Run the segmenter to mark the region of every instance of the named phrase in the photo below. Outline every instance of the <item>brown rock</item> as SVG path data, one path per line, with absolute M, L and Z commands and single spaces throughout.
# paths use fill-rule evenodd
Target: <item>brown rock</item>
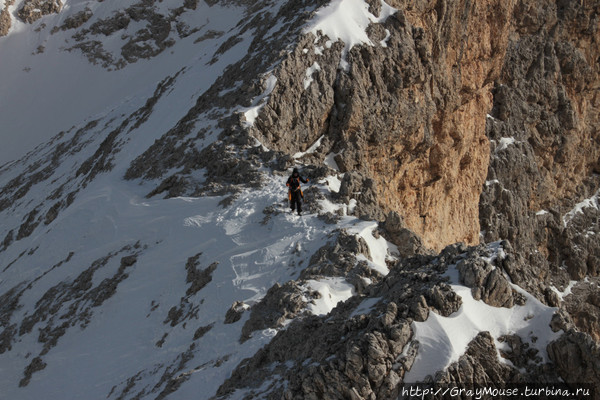
M 12 24 L 11 16 L 9 10 L 8 12 L 8 7 L 11 6 L 14 2 L 14 0 L 9 0 L 5 2 L 4 10 L 3 8 L 0 12 L 0 37 L 5 36 L 7 35 L 9 31 Z
M 23 5 L 21 9 L 17 12 L 18 17 L 23 21 L 28 23 L 32 23 L 36 21 L 46 15 L 60 12 L 62 8 L 62 4 L 61 0 L 26 0 Z
M 325 132 L 326 138 L 322 144 L 321 157 L 330 152 L 344 154 L 336 158 L 341 171 L 359 171 L 374 182 L 371 186 L 375 196 L 371 204 L 381 209 L 379 220 L 389 211 L 396 211 L 403 217 L 407 227 L 421 237 L 425 245 L 438 250 L 453 242 L 479 243 L 478 203 L 488 166 L 489 148 L 485 132 L 485 117 L 492 105 L 491 83 L 499 73 L 508 38 L 508 17 L 512 9 L 512 3 L 495 1 L 471 3 L 451 2 L 434 18 L 427 8 L 415 9 L 408 3 L 397 1 L 391 4 L 402 10 L 381 26 L 369 30 L 374 42 L 386 28 L 391 34 L 386 47 L 376 46 L 355 47 L 348 53 L 349 71 L 337 70 L 340 48 L 336 46 L 324 51 L 322 56 L 313 56 L 311 35 L 279 68 L 280 80 L 256 125 L 256 134 L 274 148 L 292 153 L 307 148 Z M 322 68 L 307 91 L 302 86 L 303 74 L 316 60 Z M 469 37 L 478 37 L 477 46 L 468 45 Z M 297 119 L 294 115 L 303 115 L 302 123 Z M 308 54 L 302 54 L 302 48 L 308 48 Z M 299 142 L 303 148 L 295 149 Z
M 558 373 L 564 380 L 568 384 L 589 383 L 593 384 L 597 394 L 600 389 L 600 348 L 598 344 L 592 340 L 590 336 L 584 333 L 578 332 L 572 330 L 564 334 L 557 340 L 550 343 L 547 348 L 549 358 L 554 362 Z

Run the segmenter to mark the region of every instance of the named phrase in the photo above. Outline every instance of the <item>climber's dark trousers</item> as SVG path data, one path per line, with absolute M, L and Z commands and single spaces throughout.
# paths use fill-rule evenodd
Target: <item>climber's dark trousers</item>
M 301 207 L 302 201 L 302 197 L 300 191 L 296 191 L 291 193 L 290 206 L 292 211 L 293 211 L 297 210 L 298 214 L 302 212 L 302 205 Z

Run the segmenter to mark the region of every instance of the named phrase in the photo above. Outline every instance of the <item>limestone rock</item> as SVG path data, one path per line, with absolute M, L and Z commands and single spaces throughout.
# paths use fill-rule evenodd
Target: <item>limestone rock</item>
M 470 342 L 464 355 L 461 356 L 458 361 L 449 366 L 446 370 L 440 373 L 435 376 L 435 383 L 439 385 L 457 384 L 464 385 L 477 385 L 488 386 L 491 388 L 498 387 L 502 387 L 503 382 L 514 382 L 514 377 L 518 375 L 517 371 L 500 362 L 497 356 L 497 352 L 494 342 L 494 338 L 487 332 L 481 332 Z
M 243 326 L 240 341 L 243 342 L 250 338 L 253 331 L 269 328 L 281 328 L 287 319 L 291 320 L 299 314 L 305 308 L 307 304 L 303 295 L 303 291 L 295 282 L 291 281 L 283 285 L 277 284 L 270 288 L 264 298 L 258 303 L 252 307 L 249 318 Z
M 60 12 L 63 5 L 61 0 L 26 0 L 22 6 L 17 13 L 17 16 L 23 21 L 28 23 L 32 23 L 46 15 Z
M 385 238 L 397 246 L 401 256 L 408 257 L 418 254 L 432 254 L 424 245 L 420 237 L 407 228 L 402 217 L 395 211 L 390 211 L 386 217 L 384 222 L 382 225 Z
M 559 339 L 549 344 L 547 349 L 549 357 L 554 363 L 558 373 L 566 383 L 570 384 L 585 383 L 594 383 L 596 394 L 600 388 L 600 346 L 588 335 L 582 332 L 570 331 L 561 336 Z
M 564 306 L 572 321 L 579 330 L 588 334 L 596 341 L 600 343 L 600 290 L 598 286 L 599 281 L 598 277 L 594 277 L 585 282 L 580 282 L 572 288 L 570 295 L 566 296 L 564 302 Z
M 497 307 L 512 307 L 514 303 L 513 295 L 513 291 L 509 283 L 504 276 L 498 269 L 487 263 L 482 259 L 478 259 L 474 261 L 463 261 L 459 263 L 457 267 L 461 281 L 467 286 L 472 288 L 473 297 L 477 300 L 482 300 L 488 304 Z
M 9 13 L 8 7 L 14 3 L 14 0 L 8 0 L 4 2 L 4 8 L 0 10 L 0 37 L 7 35 L 12 25 L 12 21 L 10 11 Z
M 366 263 L 357 261 L 357 255 L 363 255 L 369 259 L 371 259 L 369 248 L 364 239 L 356 235 L 350 234 L 346 230 L 341 230 L 333 243 L 328 243 L 323 246 L 311 257 L 309 266 L 302 271 L 300 276 L 302 280 L 317 279 L 324 276 L 329 277 L 341 276 L 345 277 L 348 282 L 354 285 L 355 289 L 358 293 L 362 293 L 365 288 L 365 279 L 367 279 L 372 283 L 379 282 L 382 278 L 380 274 L 372 268 L 366 265 Z
M 593 197 L 600 187 L 598 163 L 600 156 L 598 137 L 600 122 L 596 106 L 600 100 L 591 88 L 597 86 L 599 71 L 597 59 L 600 54 L 600 46 L 594 38 L 598 31 L 596 6 L 576 2 L 536 1 L 516 1 L 510 24 L 515 32 L 510 38 L 501 74 L 493 89 L 493 106 L 487 119 L 486 133 L 491 142 L 490 165 L 480 204 L 480 217 L 483 239 L 489 242 L 501 239 L 509 240 L 515 248 L 515 258 L 506 262 L 505 269 L 513 282 L 542 298 L 546 286 L 566 286 L 571 279 L 579 280 L 588 275 L 597 276 L 598 241 L 594 237 L 597 231 L 597 209 L 590 207 L 572 215 L 568 214 L 578 202 Z

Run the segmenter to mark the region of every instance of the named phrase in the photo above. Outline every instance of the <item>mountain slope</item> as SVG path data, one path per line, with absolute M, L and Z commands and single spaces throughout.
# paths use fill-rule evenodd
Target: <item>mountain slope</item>
M 0 158 L 0 322 L 0 391 L 8 398 L 188 399 L 193 398 L 397 398 L 405 384 L 425 381 L 437 387 L 480 385 L 502 387 L 508 382 L 567 384 L 570 389 L 600 381 L 598 335 L 598 112 L 598 5 L 577 2 L 419 1 L 342 0 L 324 1 L 107 1 L 7 0 L 0 2 L 0 118 L 5 149 Z M 301 218 L 288 212 L 285 181 L 292 166 L 299 166 L 311 181 L 305 188 L 305 213 Z

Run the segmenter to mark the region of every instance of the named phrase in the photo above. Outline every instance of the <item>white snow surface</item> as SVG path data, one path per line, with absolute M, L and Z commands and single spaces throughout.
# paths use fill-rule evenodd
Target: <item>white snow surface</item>
M 563 299 L 572 293 L 572 291 L 573 287 L 579 282 L 577 281 L 572 280 L 562 292 L 559 290 L 554 286 L 550 286 L 550 287 L 558 296 L 561 300 L 565 300 Z
M 87 322 L 71 326 L 41 358 L 47 367 L 34 373 L 27 387 L 18 388 L 25 369 L 44 348 L 38 337 L 49 321 L 35 322 L 30 333 L 16 335 L 10 349 L 0 355 L 0 397 L 8 399 L 116 399 L 127 389 L 126 398 L 155 399 L 168 382 L 159 378 L 173 369 L 185 380 L 169 400 L 209 399 L 242 360 L 253 355 L 277 333 L 272 328 L 257 332 L 242 345 L 239 340 L 248 311 L 235 324 L 223 324 L 226 312 L 236 300 L 252 306 L 275 284 L 298 278 L 313 254 L 341 228 L 362 237 L 368 245 L 370 257 L 357 257 L 385 276 L 396 248 L 374 233 L 378 223 L 347 216 L 357 202 L 341 205 L 323 199 L 320 206 L 332 212 L 342 209 L 344 216 L 337 225 L 329 225 L 311 213 L 298 217 L 287 212 L 285 178 L 266 173 L 263 187 L 243 190 L 227 208 L 220 205 L 222 197 L 145 198 L 156 182 L 132 182 L 121 179 L 131 162 L 182 119 L 199 98 L 230 65 L 245 57 L 252 39 L 252 31 L 241 35 L 237 26 L 245 12 L 244 8 L 199 2 L 196 10 L 186 12 L 185 22 L 198 30 L 151 60 L 141 60 L 113 72 L 91 64 L 79 51 L 64 51 L 73 31 L 48 32 L 70 14 L 89 7 L 95 15 L 90 22 L 113 15 L 114 9 L 132 5 L 136 0 L 93 2 L 85 0 L 65 0 L 63 13 L 47 16 L 31 25 L 14 20 L 9 35 L 0 39 L 0 180 L 1 188 L 50 151 L 42 146 L 62 130 L 66 133 L 54 143 L 65 143 L 90 121 L 99 120 L 97 127 L 85 134 L 86 147 L 58 165 L 52 179 L 33 184 L 27 194 L 0 213 L 2 239 L 9 229 L 21 225 L 27 207 L 46 198 L 70 177 L 71 172 L 93 155 L 104 138 L 152 96 L 159 82 L 178 73 L 175 82 L 155 104 L 151 115 L 141 126 L 129 132 L 120 152 L 115 154 L 113 170 L 99 175 L 74 197 L 74 202 L 47 225 L 41 224 L 30 237 L 17 240 L 0 253 L 0 295 L 26 288 L 8 324 L 18 326 L 38 308 L 38 303 L 49 290 L 70 284 L 97 260 L 113 254 L 104 265 L 94 272 L 91 284 L 95 287 L 118 272 L 122 256 L 137 254 L 136 262 L 125 270 L 128 276 L 117 285 L 115 293 L 100 305 L 91 307 Z M 543 329 L 550 311 L 529 296 L 526 307 L 496 310 L 473 300 L 466 289 L 454 284 L 465 304 L 457 314 L 445 319 L 432 313 L 428 321 L 414 324 L 422 347 L 411 378 L 434 372 L 457 357 L 479 329 L 514 330 L 526 337 L 531 329 L 540 338 L 535 346 L 547 343 L 549 329 Z M 363 0 L 334 0 L 320 10 L 305 30 L 345 42 L 345 53 L 356 44 L 373 45 L 364 32 L 369 23 L 382 22 L 396 11 L 382 1 L 382 15 L 374 17 Z M 353 289 L 341 276 L 309 281 L 307 286 L 323 295 L 308 310 L 321 316 L 354 294 Z M 198 255 L 198 270 L 218 262 L 210 283 L 182 302 L 188 288 L 186 262 Z M 230 110 L 244 115 L 246 125 L 252 125 L 278 81 L 271 71 L 264 71 L 264 92 L 247 108 L 233 103 Z M 194 144 L 199 150 L 216 140 L 215 121 L 200 117 L 191 135 L 206 127 L 208 133 Z M 166 321 L 170 310 L 185 304 L 197 311 L 173 327 Z M 331 176 L 318 185 L 323 192 L 340 191 L 340 177 Z M 215 53 L 228 39 L 242 39 L 211 64 Z M 181 5 L 181 1 L 165 0 L 157 4 L 162 14 Z M 365 300 L 354 313 L 367 313 L 378 300 Z M 117 51 L 115 38 L 98 36 L 107 49 Z M 69 298 L 60 304 L 59 316 L 68 313 L 75 300 Z M 224 33 L 198 43 L 194 41 L 210 31 Z M 203 337 L 193 340 L 197 328 L 213 326 Z M 244 82 L 238 81 L 220 94 L 239 88 Z M 269 205 L 277 211 L 271 215 L 262 213 Z M 13 162 L 28 153 L 27 163 Z M 332 153 L 326 162 L 337 169 Z M 304 154 L 317 150 L 321 138 Z M 202 179 L 203 171 L 196 171 L 193 176 Z M 273 2 L 274 10 L 286 1 Z M 535 317 L 525 322 L 521 319 L 530 314 Z M 42 44 L 45 51 L 34 54 Z
M 346 282 L 344 278 L 338 277 L 328 277 L 320 280 L 308 280 L 307 287 L 320 293 L 321 297 L 318 299 L 314 299 L 312 303 L 309 303 L 307 309 L 312 313 L 316 315 L 326 315 L 340 302 L 342 302 L 353 296 L 355 292 L 353 286 Z
M 538 349 L 540 355 L 546 363 L 548 359 L 546 348 L 549 342 L 558 338 L 562 332 L 555 333 L 548 327 L 556 308 L 548 307 L 516 285 L 512 284 L 513 288 L 523 294 L 527 300 L 524 306 L 515 305 L 511 308 L 492 307 L 480 300 L 475 300 L 472 295 L 471 289 L 458 283 L 458 272 L 454 266 L 446 272 L 451 279 L 451 287 L 462 299 L 462 305 L 458 311 L 447 317 L 441 316 L 431 311 L 427 320 L 423 322 L 413 322 L 414 339 L 420 341 L 418 354 L 412 368 L 404 377 L 404 382 L 417 382 L 457 361 L 465 351 L 469 343 L 479 332 L 488 331 L 496 341 L 496 347 L 502 347 L 497 338 L 503 335 L 510 334 L 518 335 L 533 348 Z
M 514 138 L 510 137 L 502 137 L 499 142 L 497 147 L 495 151 L 500 152 L 506 150 L 510 145 L 514 145 L 516 141 Z
M 379 18 L 370 13 L 368 4 L 363 0 L 334 0 L 329 3 L 318 10 L 313 21 L 311 21 L 305 29 L 305 32 L 311 32 L 316 36 L 323 35 L 334 41 L 341 40 L 345 46 L 342 54 L 341 67 L 347 69 L 346 55 L 351 48 L 359 44 L 374 45 L 366 33 L 366 28 L 372 23 L 380 23 L 385 21 L 389 16 L 394 14 L 397 10 L 381 0 L 382 8 Z

